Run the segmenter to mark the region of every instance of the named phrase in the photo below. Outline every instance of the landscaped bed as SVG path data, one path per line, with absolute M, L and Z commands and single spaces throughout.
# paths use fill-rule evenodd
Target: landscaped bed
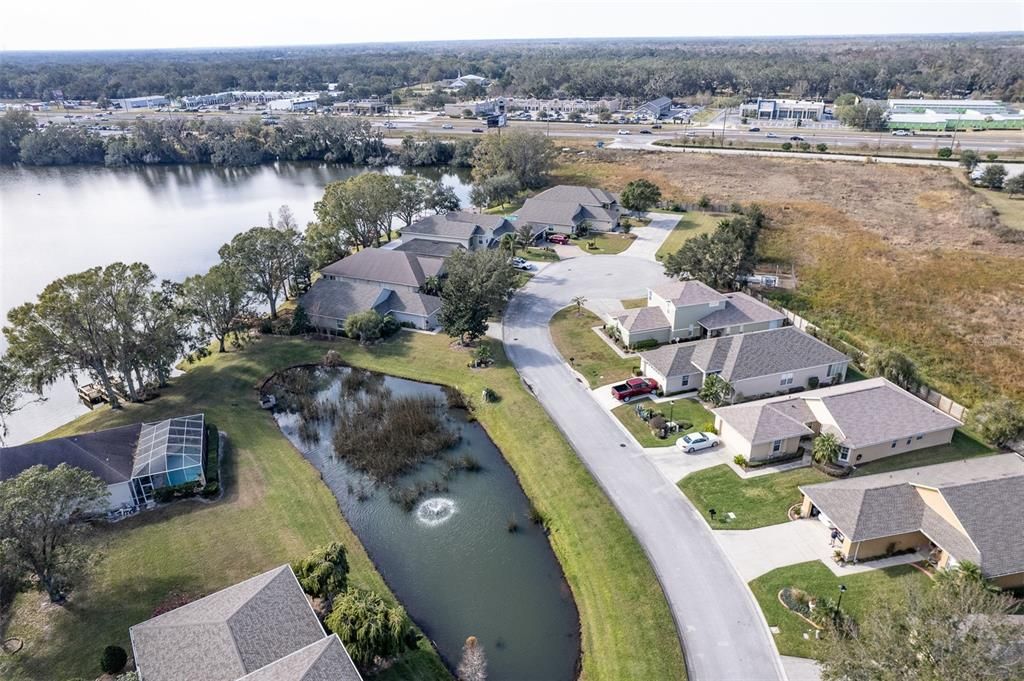
M 540 262 L 551 262 L 561 260 L 555 251 L 540 247 L 529 247 L 524 249 L 517 249 L 516 256 L 528 260 Z
M 632 376 L 634 367 L 639 367 L 639 359 L 620 358 L 607 343 L 594 332 L 593 328 L 602 325 L 602 320 L 586 309 L 578 310 L 574 305 L 555 313 L 550 324 L 550 333 L 558 351 L 566 361 L 571 361 L 573 368 L 586 378 L 591 388 L 623 380 Z
M 615 408 L 612 412 L 633 436 L 642 447 L 666 447 L 674 445 L 677 439 L 687 433 L 707 428 L 713 424 L 713 417 L 699 402 L 686 398 L 675 400 L 672 408 L 666 403 L 655 403 L 649 400 L 624 404 Z M 663 439 L 654 435 L 649 423 L 643 421 L 636 413 L 636 406 L 651 409 L 668 420 L 670 413 L 673 420 L 685 427 Z
M 834 601 L 838 598 L 840 582 L 847 587 L 841 602 L 842 609 L 860 623 L 872 608 L 885 607 L 886 603 L 903 597 L 905 589 L 916 583 L 928 584 L 929 578 L 913 565 L 902 565 L 837 577 L 821 562 L 813 561 L 776 569 L 750 582 L 750 586 L 770 626 L 779 627 L 780 633 L 774 636 L 780 654 L 821 659 L 824 652 L 822 643 L 814 639 L 814 626 L 787 608 L 779 601 L 779 591 L 794 587 L 812 598 L 827 598 Z M 804 638 L 805 632 L 810 638 Z

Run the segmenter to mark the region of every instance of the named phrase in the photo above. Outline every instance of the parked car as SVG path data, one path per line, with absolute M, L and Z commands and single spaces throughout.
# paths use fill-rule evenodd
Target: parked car
M 514 256 L 509 259 L 509 264 L 515 266 L 529 263 L 523 258 L 518 256 Z
M 640 134 L 644 134 L 649 135 L 653 134 L 651 130 L 643 129 L 641 131 L 640 129 Z
M 611 389 L 612 396 L 616 399 L 624 402 L 636 397 L 648 395 L 654 392 L 658 389 L 658 383 L 654 379 L 644 378 L 632 378 L 620 384 L 614 385 Z
M 567 235 L 559 233 L 552 233 L 547 236 L 547 240 L 552 243 L 564 245 L 569 243 L 571 241 Z
M 630 131 L 626 129 L 620 129 L 618 130 L 617 130 L 616 134 L 621 135 L 629 135 Z
M 453 129 L 454 125 L 449 123 L 446 123 L 442 124 L 441 128 L 446 130 L 449 129 Z
M 482 133 L 485 131 L 481 128 L 472 128 L 471 131 L 473 133 Z
M 804 141 L 803 137 L 798 135 L 794 135 L 789 138 L 790 141 Z
M 760 132 L 761 130 L 760 128 L 755 126 L 756 127 L 753 127 L 749 128 L 749 132 Z
M 530 271 L 533 269 L 533 265 L 529 261 L 524 261 L 520 263 L 513 263 L 512 266 L 514 269 L 522 271 Z
M 676 444 L 684 453 L 692 453 L 700 450 L 717 447 L 720 443 L 720 439 L 714 433 L 695 432 L 683 436 L 677 440 Z

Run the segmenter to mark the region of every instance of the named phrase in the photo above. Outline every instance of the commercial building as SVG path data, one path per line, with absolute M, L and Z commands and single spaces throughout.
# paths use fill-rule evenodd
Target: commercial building
M 169 105 L 170 102 L 167 97 L 160 95 L 155 96 L 145 96 L 117 99 L 113 100 L 114 104 L 124 110 L 148 109 L 161 107 Z
M 1011 108 L 1003 102 L 990 100 L 892 99 L 888 101 L 888 128 L 893 129 L 950 131 L 956 130 L 1007 129 L 1024 129 L 1024 114 Z
M 444 111 L 448 116 L 457 117 L 462 116 L 468 110 L 472 116 L 493 115 L 498 115 L 506 113 L 508 102 L 506 98 L 501 97 L 492 99 L 467 102 L 463 102 L 449 103 L 444 105 Z
M 742 103 L 740 109 L 740 116 L 762 120 L 785 120 L 798 119 L 821 120 L 826 118 L 827 111 L 825 103 L 820 101 L 784 99 L 768 99 L 759 98 Z
M 466 75 L 461 75 L 449 83 L 447 87 L 449 90 L 456 91 L 460 90 L 471 84 L 476 84 L 486 88 L 491 82 L 485 77 L 473 74 L 468 74 Z
M 343 101 L 334 103 L 333 108 L 340 111 L 346 111 L 363 115 L 379 115 L 387 113 L 390 109 L 389 104 L 378 98 L 374 97 L 365 99 Z
M 801 516 L 815 517 L 839 532 L 839 552 L 846 561 L 861 561 L 889 555 L 896 551 L 913 550 L 927 553 L 940 569 L 953 567 L 966 560 L 978 565 L 983 576 L 1002 589 L 1024 587 L 1024 531 L 1024 457 L 1011 453 L 940 464 L 801 487 L 803 498 Z
M 671 98 L 667 97 L 661 97 L 647 102 L 640 106 L 635 110 L 635 114 L 642 118 L 651 118 L 658 120 L 667 117 L 671 114 L 673 106 Z
M 298 111 L 316 109 L 319 94 L 306 94 L 304 95 L 282 99 L 273 100 L 268 103 L 269 110 L 284 111 Z
M 550 99 L 513 97 L 508 99 L 508 107 L 510 111 L 521 110 L 531 112 L 546 111 L 550 113 L 569 113 L 576 112 L 590 114 L 603 111 L 614 112 L 621 109 L 621 100 L 617 98 L 606 98 L 589 100 L 579 99 L 555 98 Z

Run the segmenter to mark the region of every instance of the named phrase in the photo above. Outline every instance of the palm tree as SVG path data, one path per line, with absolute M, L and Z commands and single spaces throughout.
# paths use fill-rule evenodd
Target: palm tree
M 812 453 L 812 457 L 815 462 L 822 464 L 834 464 L 838 459 L 840 451 L 840 443 L 834 434 L 830 433 L 823 433 L 816 438 L 813 443 Z
M 577 296 L 571 299 L 571 303 L 576 304 L 576 311 L 578 317 L 582 312 L 582 308 L 588 300 L 583 296 Z
M 516 254 L 517 249 L 519 245 L 519 241 L 514 233 L 506 233 L 500 238 L 500 247 L 510 252 L 510 255 L 514 257 Z
M 944 583 L 975 583 L 981 586 L 987 591 L 994 593 L 998 593 L 1000 589 L 985 578 L 979 565 L 971 561 L 966 560 L 959 563 L 954 567 L 939 572 L 936 576 L 937 581 Z

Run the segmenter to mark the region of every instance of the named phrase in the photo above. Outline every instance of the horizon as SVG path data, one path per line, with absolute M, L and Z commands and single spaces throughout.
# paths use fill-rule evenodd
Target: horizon
M 690 6 L 665 0 L 642 0 L 625 8 L 609 0 L 589 2 L 524 0 L 512 8 L 483 6 L 464 0 L 451 0 L 443 6 L 403 5 L 381 22 L 374 7 L 340 7 L 315 3 L 290 8 L 285 16 L 256 14 L 239 17 L 229 10 L 195 0 L 179 0 L 173 13 L 142 29 L 135 5 L 125 0 L 110 0 L 101 12 L 79 3 L 59 2 L 60 24 L 45 23 L 35 7 L 14 6 L 6 11 L 7 19 L 0 31 L 0 52 L 7 54 L 187 50 L 267 49 L 448 43 L 592 40 L 741 40 L 917 37 L 1010 35 L 1024 31 L 1024 6 L 1015 0 L 1001 0 L 925 2 L 920 0 L 858 2 L 791 0 L 770 6 L 740 0 L 708 6 Z M 437 39 L 445 35 L 468 36 L 457 40 Z M 538 12 L 548 19 L 538 23 Z

